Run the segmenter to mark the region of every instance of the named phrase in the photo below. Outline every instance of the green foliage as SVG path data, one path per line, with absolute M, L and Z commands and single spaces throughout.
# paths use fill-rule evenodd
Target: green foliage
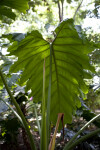
M 72 1 L 73 0 L 68 0 L 66 1 L 70 4 Z
M 70 4 L 74 1 L 72 0 L 66 0 L 67 2 L 68 3 Z M 77 2 L 78 1 L 80 0 L 73 0 Z
M 15 98 L 17 102 L 19 105 L 23 102 L 27 102 L 27 97 L 26 99 L 25 93 L 24 95 L 21 91 Z
M 92 119 L 92 118 L 96 116 L 96 114 L 92 112 L 90 111 L 92 110 L 88 110 L 84 109 L 86 110 L 83 109 L 83 112 L 81 116 L 85 119 L 87 120 L 85 121 L 88 121 Z M 96 120 L 93 122 L 96 126 L 100 128 L 100 119 Z
M 18 41 L 19 42 L 23 39 L 25 38 L 25 34 L 23 33 L 12 33 L 8 34 L 3 34 L 0 38 L 5 38 L 9 40 L 10 42 L 10 43 L 14 41 Z
M 34 101 L 41 101 L 42 97 L 42 91 L 43 83 L 42 85 L 43 77 L 43 61 L 45 57 L 46 65 L 45 67 L 46 71 L 46 91 L 49 91 L 48 90 L 49 77 L 50 69 L 49 71 L 50 64 L 49 60 L 50 54 L 50 46 L 51 44 L 52 52 L 52 80 L 51 107 L 50 105 L 51 112 L 50 117 L 52 122 L 55 123 L 57 116 L 58 113 L 60 112 L 64 113 L 66 123 L 70 123 L 72 119 L 72 115 L 76 109 L 76 107 L 80 107 L 80 102 L 78 96 L 78 95 L 82 93 L 82 91 L 87 94 L 88 89 L 84 81 L 84 78 L 91 78 L 91 76 L 90 71 L 94 71 L 94 68 L 90 65 L 89 60 L 87 54 L 93 50 L 86 39 L 82 37 L 80 29 L 78 26 L 75 27 L 72 19 L 71 19 L 63 21 L 56 29 L 55 32 L 55 39 L 50 44 L 42 38 L 42 35 L 37 31 L 33 31 L 26 36 L 20 43 L 14 42 L 13 44 L 8 50 L 10 53 L 10 55 L 14 55 L 18 57 L 18 61 L 12 66 L 11 71 L 14 72 L 22 69 L 23 67 L 23 73 L 20 80 L 20 84 L 22 84 L 27 81 L 26 86 L 26 91 L 30 90 L 31 88 L 32 92 L 30 95 L 34 97 Z M 47 92 L 46 93 L 46 100 L 47 98 Z
M 16 83 L 18 79 L 19 75 L 20 74 L 15 73 L 17 74 L 9 74 L 9 69 L 12 64 L 13 63 L 11 59 L 10 59 L 4 55 L 1 55 L 1 59 L 3 62 L 1 65 L 1 67 L 5 77 L 7 77 L 8 85 L 10 88 L 17 85 Z M 3 89 L 3 85 L 2 80 L 0 80 L 1 81 L 0 84 L 2 89 Z M 1 79 L 1 76 L 0 78 Z M 5 95 L 6 95 L 6 94 L 5 93 Z
M 2 16 L 5 16 L 14 20 L 16 16 L 12 11 L 10 8 L 7 8 L 3 6 L 1 7 L 0 8 L 0 19 L 2 19 Z
M 7 118 L 6 120 L 2 120 L 0 121 L 1 131 L 0 139 L 5 141 L 6 142 L 16 142 L 16 138 L 18 133 L 18 128 L 22 127 L 21 126 L 18 120 L 16 119 L 18 118 L 9 118 L 11 117 Z
M 29 7 L 32 7 L 33 13 L 35 10 L 35 6 L 37 5 L 41 5 L 42 1 L 41 3 L 41 0 L 35 0 L 33 1 L 29 0 Z
M 92 54 L 91 59 L 94 63 L 100 65 L 100 49 L 96 49 Z
M 96 113 L 95 113 L 92 111 L 91 110 L 88 106 L 87 108 L 87 105 L 83 104 L 86 102 L 82 101 L 80 102 L 82 102 L 82 106 L 78 109 L 76 113 L 78 117 L 79 116 L 83 117 L 83 119 L 87 120 L 85 121 L 89 121 L 93 118 L 96 117 Z M 99 118 L 92 123 L 99 128 L 100 128 L 100 118 Z
M 93 12 L 98 19 L 100 18 L 100 1 L 99 0 L 95 0 L 95 10 L 94 8 Z
M 2 89 L 3 85 L 1 78 L 0 76 L 0 89 Z
M 21 12 L 25 13 L 26 11 L 29 7 L 28 6 L 28 1 L 30 0 L 16 0 L 18 1 L 12 0 L 1 0 L 0 3 L 0 19 L 4 19 L 2 18 L 5 16 L 11 19 L 15 20 L 16 15 L 15 14 L 12 10 L 13 9 L 15 9 Z

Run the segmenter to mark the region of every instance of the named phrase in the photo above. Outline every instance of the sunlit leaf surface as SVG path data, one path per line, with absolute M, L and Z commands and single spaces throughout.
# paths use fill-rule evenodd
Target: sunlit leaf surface
M 11 71 L 14 72 L 24 69 L 21 77 L 20 82 L 22 85 L 25 81 L 26 83 L 26 91 L 30 90 L 31 89 L 32 91 L 31 95 L 34 97 L 34 101 L 38 102 L 41 101 L 42 97 L 43 77 L 43 63 L 45 57 L 46 82 L 46 98 L 47 100 L 48 88 L 49 81 L 50 65 L 50 46 L 51 44 L 52 52 L 52 83 L 51 106 L 51 121 L 56 124 L 58 113 L 64 113 L 64 119 L 65 123 L 70 123 L 72 119 L 72 115 L 75 111 L 77 107 L 80 107 L 80 102 L 78 97 L 83 91 L 83 93 L 87 93 L 88 89 L 84 81 L 85 78 L 91 78 L 91 72 L 94 72 L 94 68 L 90 65 L 89 60 L 87 54 L 93 50 L 90 45 L 88 41 L 81 35 L 81 29 L 77 26 L 75 27 L 72 19 L 68 19 L 70 20 L 66 20 L 59 24 L 55 31 L 56 36 L 55 37 L 52 43 L 48 43 L 47 41 L 43 39 L 42 35 L 37 31 L 33 31 L 26 36 L 20 43 L 14 42 L 12 46 L 10 46 L 8 50 L 10 53 L 10 55 L 14 55 L 18 57 L 18 61 L 14 63 L 15 64 L 11 67 Z

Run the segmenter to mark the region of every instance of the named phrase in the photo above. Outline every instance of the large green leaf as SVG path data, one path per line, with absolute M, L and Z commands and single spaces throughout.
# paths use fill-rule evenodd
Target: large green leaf
M 25 39 L 23 39 L 20 43 L 14 42 L 12 46 L 10 46 L 8 50 L 10 53 L 10 55 L 14 55 L 18 57 L 18 61 L 12 66 L 11 71 L 14 72 L 22 69 L 23 67 L 23 72 L 20 81 L 21 85 L 22 84 L 27 81 L 26 86 L 26 90 L 30 90 L 31 88 L 32 92 L 31 94 L 34 98 L 34 101 L 41 101 L 42 96 L 43 80 L 43 63 L 45 57 L 46 83 L 46 96 L 47 98 L 48 90 L 49 79 L 50 67 L 50 48 L 51 46 L 52 54 L 52 80 L 51 109 L 51 120 L 54 124 L 55 123 L 57 118 L 58 113 L 64 113 L 65 122 L 70 123 L 72 119 L 72 114 L 76 111 L 76 107 L 80 107 L 80 101 L 78 97 L 82 92 L 87 93 L 88 90 L 86 85 L 84 81 L 84 78 L 91 78 L 91 71 L 94 71 L 94 68 L 90 65 L 88 56 L 87 55 L 92 49 L 88 42 L 81 36 L 81 32 L 79 32 L 79 28 L 74 26 L 72 18 L 64 21 L 56 28 L 55 32 L 56 36 L 52 43 L 48 43 L 47 41 L 43 39 L 42 35 L 37 31 L 33 31 L 33 32 L 28 34 Z

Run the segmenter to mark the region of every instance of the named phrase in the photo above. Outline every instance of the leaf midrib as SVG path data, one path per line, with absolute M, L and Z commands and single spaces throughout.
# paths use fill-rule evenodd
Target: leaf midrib
M 55 67 L 56 77 L 57 85 L 57 89 L 58 93 L 57 91 L 58 96 L 58 100 L 60 98 L 59 91 L 60 93 L 59 89 L 58 80 L 58 74 L 57 67 L 56 60 L 53 47 L 52 45 L 52 52 L 54 60 Z M 60 103 L 59 105 L 59 113 L 60 111 Z M 59 100 L 59 102 L 60 102 L 60 101 Z
M 52 43 L 52 47 L 51 45 L 52 49 L 52 52 L 54 60 L 55 66 L 56 75 L 57 85 L 57 89 L 58 93 L 57 91 L 59 103 L 59 113 L 60 111 L 60 99 L 59 101 L 60 97 L 60 94 L 58 80 L 59 82 L 58 78 L 58 74 L 56 60 L 55 55 L 53 47 L 53 45 L 56 45 L 54 43 L 57 37 L 62 29 L 65 25 L 64 23 L 63 25 L 60 29 L 58 33 L 57 33 L 55 38 L 54 39 Z

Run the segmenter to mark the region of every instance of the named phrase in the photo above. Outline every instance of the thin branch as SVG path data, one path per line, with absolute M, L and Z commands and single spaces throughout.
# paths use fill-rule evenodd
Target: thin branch
M 62 10 L 61 21 L 63 20 L 64 10 L 64 0 L 61 1 L 62 6 Z
M 73 19 L 75 22 L 75 18 L 82 4 L 83 0 L 82 0 L 80 4 L 78 6 L 74 14 Z
M 59 16 L 59 20 L 61 23 L 62 19 L 61 14 L 61 9 L 59 0 L 58 1 L 58 6 Z

